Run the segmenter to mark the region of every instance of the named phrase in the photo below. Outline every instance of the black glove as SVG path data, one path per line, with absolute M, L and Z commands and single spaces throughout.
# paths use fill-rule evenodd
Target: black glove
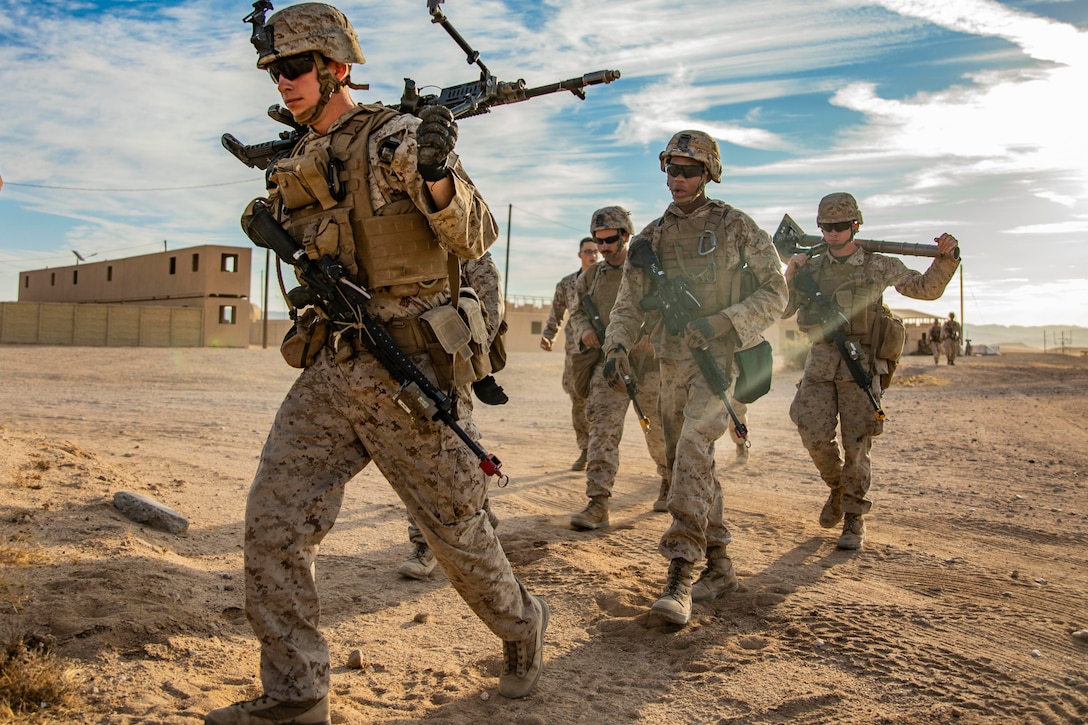
M 603 370 L 603 375 L 606 382 L 615 392 L 626 392 L 626 378 L 634 380 L 628 356 L 622 346 L 608 351 Z
M 489 405 L 502 405 L 507 403 L 509 399 L 502 387 L 497 382 L 494 377 L 490 375 L 472 384 L 473 391 L 478 399 L 482 402 Z
M 420 175 L 427 181 L 435 182 L 445 178 L 448 173 L 447 163 L 449 155 L 453 150 L 457 137 L 457 125 L 450 110 L 441 104 L 424 107 L 419 116 L 421 123 L 417 131 L 418 152 L 417 165 Z

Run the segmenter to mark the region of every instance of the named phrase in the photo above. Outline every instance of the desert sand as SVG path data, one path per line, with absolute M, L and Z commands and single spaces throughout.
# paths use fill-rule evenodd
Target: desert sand
M 751 463 L 732 468 L 734 452 L 727 439 L 717 452 L 741 590 L 696 606 L 689 627 L 672 627 L 647 614 L 663 585 L 668 564 L 655 550 L 669 515 L 650 512 L 658 484 L 633 414 L 628 418 L 610 528 L 587 534 L 570 529 L 568 516 L 585 505 L 583 475 L 568 470 L 576 455 L 567 400 L 560 387 L 561 353 L 515 353 L 499 379 L 512 398 L 506 407 L 477 407 L 484 445 L 502 460 L 511 483 L 491 491 L 500 537 L 518 576 L 551 605 L 543 678 L 530 697 L 514 702 L 497 695 L 500 646 L 437 572 L 426 582 L 401 579 L 395 569 L 410 553 L 402 507 L 378 471 L 369 469 L 349 484 L 340 520 L 321 548 L 317 571 L 323 602 L 322 625 L 333 651 L 333 723 L 693 723 L 1075 723 L 1088 721 L 1088 643 L 1074 634 L 1088 627 L 1088 359 L 1036 353 L 962 359 L 953 367 L 904 357 L 897 384 L 885 395 L 886 433 L 874 442 L 874 506 L 862 552 L 836 551 L 837 530 L 821 530 L 816 520 L 826 492 L 786 415 L 799 373 L 777 371 L 773 391 L 751 407 Z M 0 632 L 49 644 L 78 687 L 78 707 L 15 716 L 16 722 L 198 723 L 208 709 L 259 694 L 258 649 L 242 612 L 242 520 L 248 484 L 277 405 L 295 376 L 274 350 L 120 349 L 2 346 L 0 350 L 0 548 L 7 558 L 0 580 Z M 111 503 L 119 490 L 149 495 L 190 519 L 189 530 L 176 536 L 127 519 Z M 347 667 L 357 649 L 362 667 Z

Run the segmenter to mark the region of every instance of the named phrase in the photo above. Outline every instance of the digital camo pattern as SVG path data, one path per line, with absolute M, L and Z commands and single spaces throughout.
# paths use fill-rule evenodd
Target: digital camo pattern
M 317 548 L 337 518 L 346 483 L 373 460 L 400 498 L 456 590 L 491 631 L 504 640 L 517 641 L 531 637 L 538 615 L 525 588 L 517 581 L 484 511 L 488 483 L 473 454 L 443 425 L 427 421 L 420 430 L 393 398 L 399 386 L 365 351 L 337 366 L 326 348 L 315 365 L 303 371 L 282 402 L 265 445 L 247 502 L 245 528 L 246 613 L 261 645 L 261 675 L 265 693 L 277 699 L 292 701 L 322 698 L 329 688 L 329 651 L 318 625 L 319 605 L 315 580 Z M 463 389 L 458 396 L 461 424 L 470 435 L 478 435 L 467 403 L 469 392 Z M 430 366 L 427 356 L 415 356 L 412 361 L 426 371 Z
M 659 543 L 659 552 L 668 559 L 679 557 L 692 562 L 701 561 L 710 547 L 725 546 L 731 537 L 723 521 L 722 489 L 715 470 L 714 443 L 725 434 L 731 422 L 723 402 L 712 393 L 679 336 L 670 336 L 661 324 L 657 326 L 658 332 L 652 339 L 659 360 L 661 380 L 660 406 L 667 462 L 672 477 L 667 506 L 673 521 Z M 752 295 L 725 310 L 741 341 L 754 339 L 777 320 L 786 304 L 787 292 L 779 258 L 767 234 L 743 213 L 733 209 L 725 218 L 726 229 L 717 235 L 717 243 L 737 266 L 743 257 L 755 275 L 759 286 Z M 605 350 L 621 345 L 628 350 L 644 319 L 639 302 L 651 292 L 650 282 L 643 270 L 633 266 L 629 255 L 609 325 Z M 690 217 L 705 219 L 722 211 L 723 202 L 712 200 L 689 215 L 672 203 L 661 219 L 650 224 L 639 236 L 657 237 L 654 244 L 673 244 L 692 257 L 698 254 L 698 237 L 674 238 L 670 230 L 686 226 L 675 223 Z M 727 268 L 717 275 L 717 283 L 724 287 L 730 283 L 732 269 Z M 730 358 L 718 357 L 718 365 L 729 370 Z M 728 299 L 728 290 L 722 289 L 721 299 Z
M 489 629 L 504 640 L 526 640 L 536 631 L 539 611 L 514 575 L 483 509 L 487 494 L 487 480 L 473 455 L 447 426 L 429 421 L 417 426 L 393 398 L 400 387 L 367 351 L 335 366 L 326 348 L 296 381 L 278 411 L 247 500 L 245 545 L 246 613 L 261 644 L 261 675 L 265 693 L 276 699 L 291 701 L 322 698 L 329 688 L 329 650 L 318 628 L 319 606 L 314 576 L 317 547 L 336 520 L 346 483 L 372 460 L 405 504 L 453 586 Z M 360 190 L 349 193 L 339 205 L 356 214 L 353 203 L 369 204 L 379 215 L 388 207 L 401 214 L 409 203 L 423 212 L 442 247 L 463 258 L 480 258 L 497 237 L 497 226 L 488 208 L 458 162 L 452 172 L 456 197 L 445 210 L 435 210 L 415 164 L 417 118 L 398 115 L 367 138 L 353 138 L 348 147 L 352 154 L 369 154 L 368 175 Z M 448 293 L 424 296 L 375 295 L 367 307 L 379 321 L 416 315 L 448 300 Z M 477 437 L 466 387 L 458 396 L 459 422 L 469 435 Z M 401 140 L 390 164 L 378 161 L 377 145 L 390 136 Z M 358 126 L 347 123 L 355 114 L 347 114 L 330 129 L 331 136 Z M 428 357 L 414 356 L 412 361 L 430 376 L 434 374 Z M 312 133 L 305 135 L 299 155 L 312 143 L 329 142 Z M 350 177 L 358 162 L 354 156 L 346 161 Z
M 580 270 L 562 278 L 556 285 L 551 308 L 542 336 L 553 343 L 560 324 L 567 323 L 563 326 L 565 339 L 564 352 L 565 357 L 562 381 L 562 387 L 572 402 L 571 419 L 579 450 L 586 450 L 588 446 L 588 421 L 586 415 L 586 399 L 576 393 L 573 380 L 572 355 L 578 351 L 577 341 L 570 318 L 570 313 L 577 300 L 575 288 Z
M 872 502 L 868 495 L 871 483 L 871 438 L 883 432 L 883 422 L 876 420 L 867 396 L 854 381 L 836 345 L 815 341 L 810 348 L 803 375 L 790 409 L 790 416 L 822 479 L 832 488 L 843 488 L 843 512 L 850 514 L 865 514 L 872 508 Z M 812 261 L 814 277 L 819 284 L 819 274 L 824 265 L 833 264 L 866 265 L 866 254 L 870 256 L 867 274 L 873 300 L 891 285 L 903 295 L 918 299 L 935 299 L 940 297 L 959 264 L 952 258 L 935 258 L 924 274 L 910 269 L 899 259 L 859 250 L 843 260 L 837 261 L 822 258 Z M 887 372 L 886 362 L 876 359 L 867 341 L 858 341 L 862 352 L 861 363 L 873 374 L 872 393 L 879 402 L 881 396 L 879 373 Z M 807 299 L 791 285 L 787 316 L 800 307 L 800 315 L 806 314 Z M 841 437 L 841 449 L 836 437 L 837 426 Z
M 586 413 L 589 424 L 589 436 L 586 475 L 586 495 L 590 497 L 601 495 L 611 496 L 620 462 L 619 447 L 623 433 L 625 417 L 631 405 L 630 396 L 612 389 L 605 380 L 603 373 L 604 364 L 600 364 L 594 371 L 586 404 Z M 639 404 L 650 423 L 650 429 L 645 435 L 648 450 L 656 465 L 659 478 L 668 478 L 668 470 L 663 433 L 659 411 L 660 377 L 656 361 L 649 360 L 642 371 L 636 371 Z

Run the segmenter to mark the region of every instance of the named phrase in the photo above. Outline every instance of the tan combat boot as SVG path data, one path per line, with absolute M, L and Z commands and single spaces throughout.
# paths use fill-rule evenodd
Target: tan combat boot
M 543 663 L 543 637 L 549 621 L 549 607 L 541 597 L 531 595 L 540 615 L 538 628 L 529 640 L 504 643 L 503 669 L 499 681 L 499 693 L 505 697 L 515 699 L 527 696 L 539 680 Z
M 749 448 L 743 443 L 736 443 L 736 452 L 735 465 L 740 466 L 746 466 L 749 461 Z
M 724 551 L 719 554 L 708 555 L 707 565 L 693 585 L 691 593 L 693 602 L 700 602 L 713 600 L 728 592 L 736 591 L 739 587 L 739 582 L 735 574 L 733 563 L 728 555 Z
M 207 713 L 204 720 L 205 725 L 329 725 L 330 721 L 329 695 L 317 700 L 298 702 L 277 701 L 266 695 L 253 700 L 236 703 Z
M 436 559 L 426 543 L 417 544 L 412 554 L 398 569 L 398 573 L 403 577 L 419 580 L 426 578 L 433 570 L 436 564 Z
M 692 581 L 693 563 L 680 558 L 676 558 L 671 561 L 667 580 L 663 595 L 651 606 L 651 612 L 674 624 L 683 625 L 688 623 L 690 619 L 692 602 Z
M 591 498 L 587 507 L 581 512 L 572 515 L 570 522 L 572 527 L 581 530 L 595 530 L 609 525 L 608 496 L 598 495 Z
M 845 519 L 842 533 L 837 542 L 837 548 L 847 550 L 857 550 L 861 549 L 864 542 L 865 532 L 865 526 L 862 515 L 846 513 Z
M 582 471 L 586 470 L 587 464 L 587 450 L 582 448 L 579 458 L 572 464 L 571 469 L 573 471 Z
M 668 478 L 662 478 L 660 488 L 658 499 L 654 503 L 652 509 L 655 512 L 667 512 L 667 501 L 670 485 Z
M 842 499 L 844 488 L 840 486 L 831 487 L 828 498 L 821 511 L 819 518 L 819 523 L 822 528 L 833 528 L 843 519 Z

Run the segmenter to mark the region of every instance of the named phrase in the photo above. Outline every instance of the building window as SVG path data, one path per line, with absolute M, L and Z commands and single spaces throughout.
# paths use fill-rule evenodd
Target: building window
M 108 265 L 110 266 L 107 266 L 107 282 L 112 281 L 112 275 L 113 269 L 112 265 Z
M 24 283 L 24 289 L 28 289 L 29 285 L 29 275 L 27 275 L 23 277 Z
M 176 257 L 170 257 L 169 262 L 169 274 L 172 275 L 176 274 Z
M 199 254 L 194 253 L 192 256 L 192 272 L 199 272 Z
M 50 284 L 51 286 L 55 286 L 55 273 L 51 273 L 50 280 Z
M 236 324 L 236 306 L 219 306 L 219 323 L 230 325 Z
M 238 254 L 229 254 L 223 253 L 221 260 L 221 272 L 234 273 L 238 271 Z
M 531 322 L 531 334 L 535 336 L 542 334 L 543 327 L 543 323 L 539 320 L 535 320 Z
M 73 286 L 74 285 L 78 284 L 78 270 L 73 270 L 72 279 Z

